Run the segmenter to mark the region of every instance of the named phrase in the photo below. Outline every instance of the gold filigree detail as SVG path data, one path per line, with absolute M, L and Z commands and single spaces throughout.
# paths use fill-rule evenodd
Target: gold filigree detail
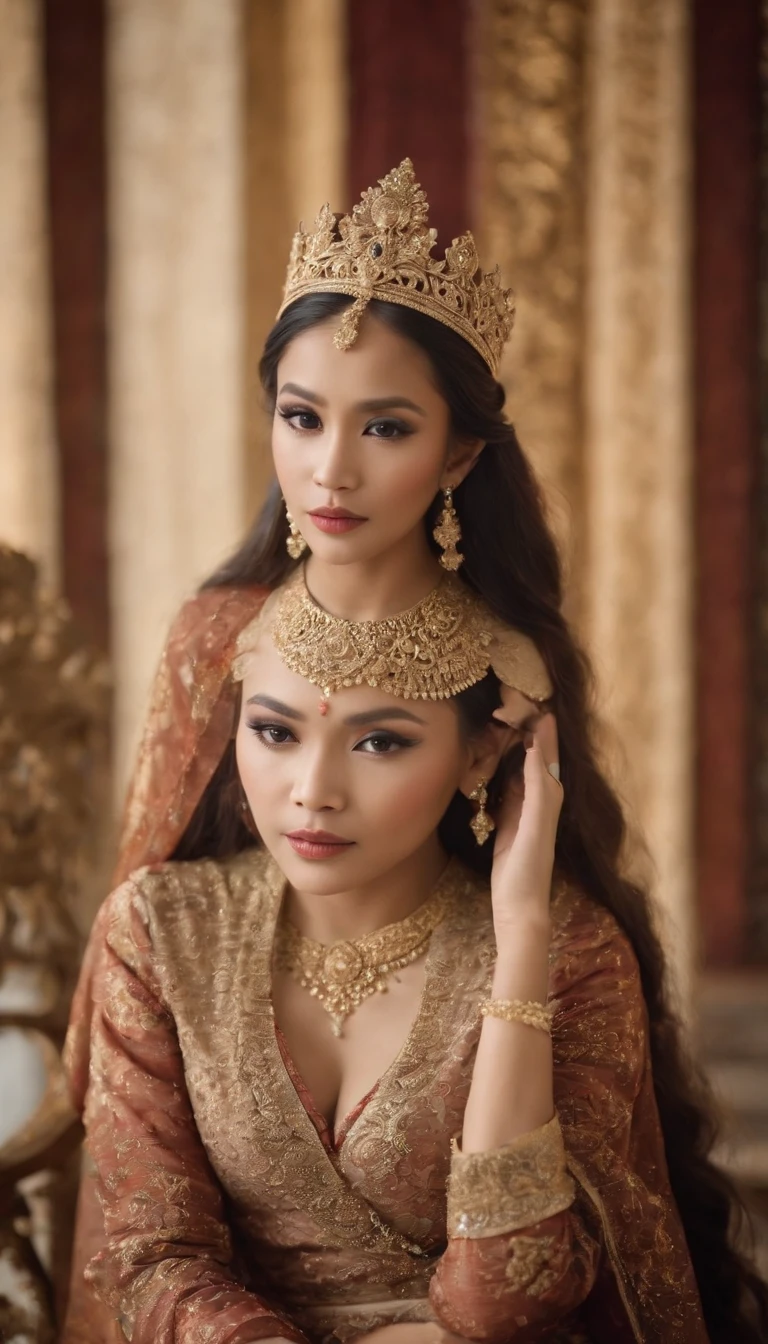
M 566 1169 L 566 1156 L 559 1121 L 556 1115 L 547 1124 L 532 1132 L 521 1136 L 498 1150 L 463 1155 L 455 1142 L 448 1192 L 448 1235 L 470 1239 L 497 1236 L 528 1227 L 569 1208 L 574 1200 L 574 1184 Z
M 387 992 L 387 977 L 411 963 L 424 953 L 434 930 L 443 919 L 446 907 L 446 892 L 439 890 L 408 917 L 356 939 L 325 945 L 302 935 L 287 919 L 279 922 L 275 943 L 275 965 L 286 971 L 321 1004 L 330 1016 L 334 1035 L 341 1036 L 344 1020 L 366 999 L 376 992 Z
M 541 656 L 530 638 L 503 625 L 462 580 L 447 574 L 426 597 L 406 612 L 381 620 L 350 621 L 325 612 L 308 593 L 303 570 L 296 572 L 240 636 L 233 675 L 243 678 L 247 656 L 268 624 L 274 646 L 288 667 L 329 695 L 342 689 L 365 684 L 404 699 L 448 699 L 481 680 L 492 667 L 501 680 L 536 702 L 550 698 L 553 689 Z
M 350 215 L 338 219 L 326 204 L 317 217 L 314 233 L 299 229 L 293 240 L 280 315 L 295 300 L 307 294 L 323 292 L 349 294 L 356 302 L 346 310 L 334 340 L 339 349 L 348 349 L 357 339 L 360 318 L 372 298 L 404 305 L 442 322 L 470 343 L 496 375 L 502 352 L 515 320 L 511 292 L 502 288 L 498 268 L 489 273 L 481 273 L 475 243 L 469 232 L 454 240 L 441 261 L 431 255 L 438 235 L 428 225 L 427 198 L 416 181 L 412 162 L 407 158 L 374 187 L 367 190 Z
M 452 487 L 445 487 L 444 492 L 444 506 L 433 532 L 433 536 L 442 550 L 439 560 L 442 567 L 449 571 L 459 570 L 464 558 L 457 548 L 462 536 L 460 523 L 453 501 L 453 492 Z
M 556 1279 L 556 1273 L 550 1267 L 555 1241 L 553 1237 L 535 1237 L 520 1235 L 510 1243 L 510 1256 L 505 1271 L 505 1278 L 509 1287 L 515 1291 L 525 1290 L 535 1297 L 541 1297 L 552 1285 Z
M 582 596 L 577 587 L 584 582 L 585 557 L 582 550 L 584 507 L 584 342 L 586 181 L 589 144 L 584 113 L 586 52 L 591 12 L 586 0 L 494 0 L 478 13 L 477 42 L 479 73 L 478 89 L 485 132 L 480 150 L 486 189 L 478 195 L 477 241 L 515 280 L 522 319 L 516 332 L 513 360 L 508 346 L 499 373 L 509 392 L 510 416 L 539 474 L 551 488 L 548 501 L 556 527 L 570 558 L 570 603 Z

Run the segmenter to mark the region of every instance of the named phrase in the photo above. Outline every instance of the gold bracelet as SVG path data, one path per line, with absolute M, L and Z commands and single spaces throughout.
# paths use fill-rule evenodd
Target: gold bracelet
M 524 1024 L 551 1034 L 551 1012 L 548 1006 L 544 1006 L 536 1002 L 525 1002 L 518 1000 L 486 999 L 480 1002 L 480 1012 L 483 1017 L 492 1016 L 509 1022 L 518 1021 Z

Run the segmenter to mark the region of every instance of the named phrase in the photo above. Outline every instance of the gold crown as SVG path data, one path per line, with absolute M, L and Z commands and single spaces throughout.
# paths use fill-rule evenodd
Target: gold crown
M 356 341 L 360 317 L 372 298 L 407 306 L 442 322 L 470 343 L 496 376 L 503 348 L 514 322 L 514 305 L 510 291 L 502 288 L 498 267 L 488 274 L 480 271 L 476 247 L 470 232 L 453 241 L 442 260 L 430 256 L 438 235 L 428 225 L 428 204 L 408 158 L 365 193 L 350 215 L 338 220 L 327 204 L 320 212 L 313 233 L 305 233 L 301 227 L 294 237 L 279 316 L 293 301 L 307 294 L 327 292 L 354 295 L 355 303 L 346 311 L 334 339 L 338 349 L 347 349 Z

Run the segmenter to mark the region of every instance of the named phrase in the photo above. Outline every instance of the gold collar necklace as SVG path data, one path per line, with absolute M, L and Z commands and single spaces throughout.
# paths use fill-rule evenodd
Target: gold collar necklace
M 278 923 L 275 945 L 275 964 L 278 969 L 286 971 L 321 1004 L 330 1016 L 334 1036 L 341 1036 L 344 1021 L 365 999 L 377 992 L 387 992 L 387 977 L 414 961 L 425 952 L 432 934 L 444 917 L 449 898 L 442 883 L 439 890 L 408 917 L 361 937 L 325 945 L 304 936 L 288 921 L 283 919 Z
M 321 689 L 325 698 L 343 689 L 365 684 L 406 700 L 441 700 L 451 698 L 482 679 L 491 667 L 505 685 L 517 689 L 536 703 L 552 696 L 552 685 L 541 656 L 531 639 L 498 620 L 480 597 L 456 576 L 446 574 L 432 591 L 407 611 L 384 619 L 355 621 L 333 616 L 318 605 L 306 587 L 305 570 L 302 566 L 267 600 L 257 617 L 240 633 L 233 670 L 236 679 L 242 679 L 249 654 L 267 626 L 275 648 L 287 667 Z

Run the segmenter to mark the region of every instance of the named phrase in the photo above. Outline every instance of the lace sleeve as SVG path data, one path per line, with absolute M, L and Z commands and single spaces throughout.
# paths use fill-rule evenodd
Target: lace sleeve
M 448 1248 L 440 1263 L 429 1293 L 438 1318 L 455 1333 L 494 1344 L 541 1339 L 543 1330 L 577 1308 L 594 1282 L 598 1248 L 572 1208 L 576 1188 L 567 1171 L 565 1149 L 557 1115 L 548 1124 L 495 1151 L 462 1155 L 455 1145 L 448 1192 Z
M 580 895 L 564 890 L 553 913 L 554 937 L 550 981 L 553 1006 L 554 1088 L 558 1119 L 498 1151 L 454 1160 L 449 1193 L 449 1243 L 431 1284 L 431 1304 L 442 1322 L 455 1333 L 491 1344 L 527 1344 L 569 1327 L 575 1316 L 589 1338 L 644 1344 L 706 1344 L 707 1336 L 685 1238 L 670 1187 L 653 1088 L 646 1009 L 636 957 L 628 941 L 611 916 Z
M 566 1169 L 566 1157 L 559 1122 L 556 1115 L 549 1123 L 495 1151 L 462 1155 L 454 1141 L 453 1158 L 448 1192 L 448 1232 L 453 1237 L 480 1238 L 513 1232 L 566 1210 L 574 1201 L 574 1184 Z

